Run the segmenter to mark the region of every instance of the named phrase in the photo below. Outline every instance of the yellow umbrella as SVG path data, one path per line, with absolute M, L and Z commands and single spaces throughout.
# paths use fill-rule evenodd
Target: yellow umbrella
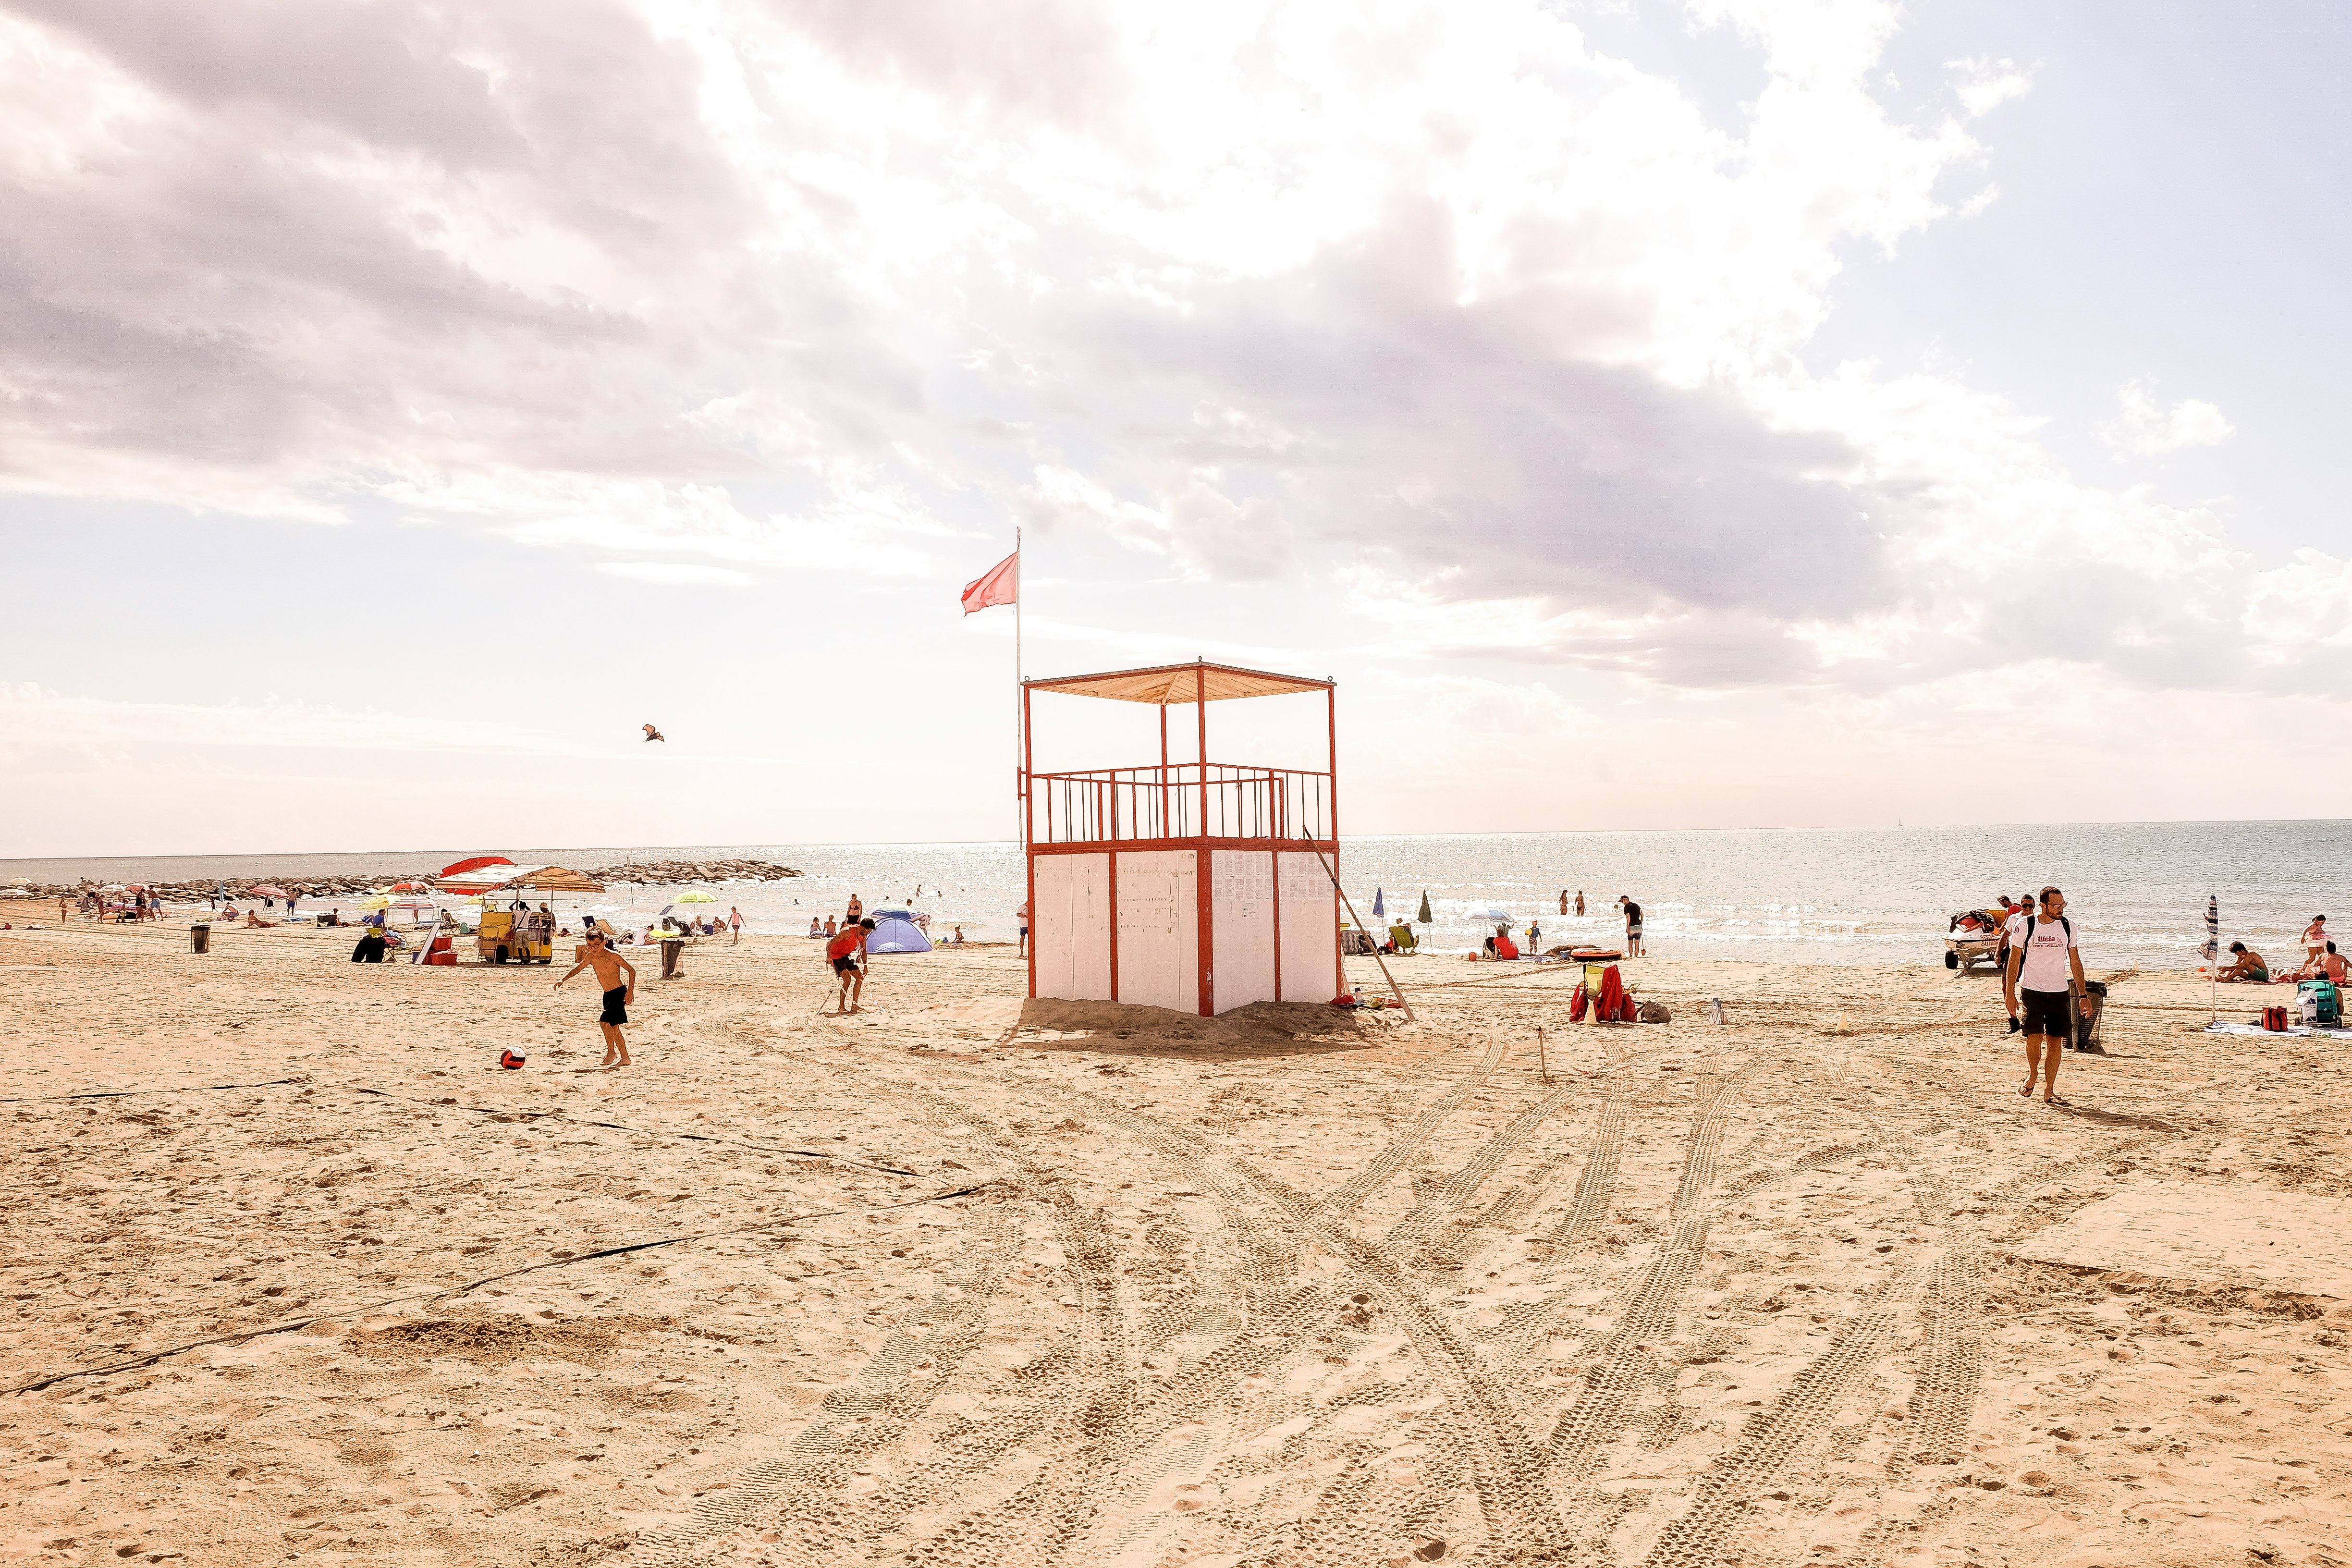
M 359 907 L 367 910 L 381 910 L 390 908 L 391 901 L 389 898 L 379 894 L 362 900 Z
M 717 901 L 713 895 L 698 890 L 690 890 L 679 895 L 672 901 L 676 903 L 713 903 Z

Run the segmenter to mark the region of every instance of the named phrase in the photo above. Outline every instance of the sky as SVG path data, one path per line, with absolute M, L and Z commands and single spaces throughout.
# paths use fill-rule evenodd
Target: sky
M 433 847 L 1003 839 L 1015 834 L 1014 612 L 961 613 L 958 594 L 1024 539 L 1019 663 L 1033 677 L 1203 658 L 1337 679 L 1343 830 L 1380 833 L 2342 816 L 2333 773 L 2352 657 L 2352 566 L 2334 464 L 2347 412 L 2347 100 L 2325 74 L 2352 42 L 2341 7 L 1846 0 L 1266 3 L 490 0 L 457 8 L 394 0 L 0 0 L 0 858 Z M 1041 766 L 1152 761 L 1147 710 L 1041 698 Z M 1320 705 L 1297 698 L 1212 706 L 1213 756 L 1296 766 L 1321 755 Z

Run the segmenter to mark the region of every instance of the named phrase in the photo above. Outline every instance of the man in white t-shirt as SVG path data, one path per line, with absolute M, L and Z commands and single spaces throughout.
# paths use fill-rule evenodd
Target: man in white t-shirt
M 2022 1012 L 2028 1076 L 2018 1092 L 2031 1099 L 2037 1077 L 2042 1080 L 2044 1103 L 2067 1104 L 2054 1093 L 2055 1075 L 2063 1049 L 2074 1032 L 2067 1008 L 2074 1005 L 2087 1015 L 2089 1004 L 2075 932 L 2064 911 L 2064 897 L 2055 887 L 2045 887 L 2041 892 L 2039 911 L 2016 923 L 2008 966 L 2004 971 L 2004 999 L 2013 1018 Z
M 1998 957 L 2004 976 L 2008 973 L 2011 955 L 2019 944 L 2027 919 L 2033 914 L 2033 893 L 2029 890 L 2021 896 L 2021 901 L 2011 904 L 2004 894 L 2000 901 L 2010 912 L 2003 923 Z M 2009 1005 L 2009 1029 L 2013 1035 L 2023 1027 L 2012 997 Z

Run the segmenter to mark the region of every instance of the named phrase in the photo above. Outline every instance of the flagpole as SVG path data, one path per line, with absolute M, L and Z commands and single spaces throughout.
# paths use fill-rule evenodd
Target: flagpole
M 1022 527 L 1016 523 L 1016 547 L 1013 555 L 1013 583 L 1016 616 L 1016 656 L 1015 715 L 1016 775 L 1019 779 L 1018 802 L 1022 814 L 1017 826 L 1016 838 L 1024 853 L 1027 848 L 1027 779 L 1021 772 L 1024 743 L 1022 694 L 1025 669 L 1024 659 L 1022 632 Z

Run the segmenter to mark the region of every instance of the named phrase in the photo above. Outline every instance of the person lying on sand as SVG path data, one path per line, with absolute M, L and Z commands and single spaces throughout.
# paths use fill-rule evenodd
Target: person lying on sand
M 2231 964 L 2219 972 L 2215 977 L 2219 982 L 2268 984 L 2271 978 L 2265 962 L 2260 953 L 2250 949 L 2242 942 L 2232 942 L 2228 950 L 2237 956 Z
M 255 911 L 248 910 L 245 912 L 243 924 L 247 929 L 272 929 L 281 922 L 261 920 Z
M 2305 965 L 2284 978 L 2294 981 L 2326 979 L 2343 984 L 2347 977 L 2347 962 L 2337 952 L 2336 944 L 2330 941 L 2325 943 L 2325 950 Z
M 610 948 L 601 931 L 587 938 L 579 963 L 554 984 L 557 990 L 583 969 L 593 969 L 603 991 L 603 1009 L 599 1022 L 605 1044 L 605 1054 L 602 1066 L 607 1069 L 632 1065 L 621 1026 L 627 1023 L 626 1005 L 634 1001 L 635 967 Z

